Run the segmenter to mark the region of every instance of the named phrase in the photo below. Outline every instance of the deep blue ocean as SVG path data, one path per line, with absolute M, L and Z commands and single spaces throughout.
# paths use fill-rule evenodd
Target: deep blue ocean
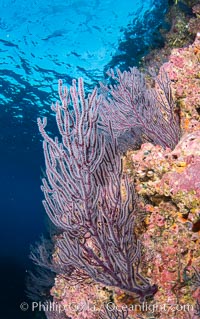
M 47 232 L 45 218 L 45 213 L 41 202 L 43 195 L 40 189 L 42 171 L 44 164 L 41 140 L 36 123 L 37 117 L 48 116 L 48 128 L 53 134 L 55 127 L 54 119 L 50 111 L 50 104 L 58 99 L 57 88 L 58 79 L 63 79 L 66 85 L 70 85 L 73 78 L 83 77 L 87 91 L 105 77 L 105 73 L 109 67 L 119 67 L 122 71 L 131 66 L 138 65 L 143 57 L 152 49 L 163 46 L 163 39 L 159 30 L 168 27 L 164 19 L 168 6 L 168 0 L 87 0 L 0 0 L 0 170 L 1 226 L 0 255 L 1 293 L 2 306 L 0 312 L 0 319 L 41 318 L 43 314 L 20 310 L 20 303 L 28 300 L 24 292 L 26 271 L 32 267 L 29 257 L 29 248 L 42 234 Z

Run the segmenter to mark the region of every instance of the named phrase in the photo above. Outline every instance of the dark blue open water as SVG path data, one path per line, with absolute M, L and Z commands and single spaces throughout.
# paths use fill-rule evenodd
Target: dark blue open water
M 163 40 L 159 32 L 160 27 L 167 27 L 164 22 L 164 15 L 168 8 L 168 0 L 148 0 L 144 1 L 134 0 L 42 0 L 0 0 L 0 174 L 1 222 L 0 239 L 1 253 L 0 271 L 1 279 L 1 298 L 3 305 L 0 310 L 0 319 L 41 318 L 41 314 L 22 312 L 19 308 L 21 302 L 28 300 L 24 293 L 24 280 L 27 269 L 31 267 L 28 257 L 29 253 L 29 245 L 39 238 L 41 234 L 45 232 L 44 211 L 41 203 L 40 178 L 43 161 L 42 147 L 36 124 L 37 117 L 49 114 L 50 105 L 57 97 L 57 82 L 59 78 L 64 79 L 66 84 L 71 84 L 72 78 L 83 77 L 88 89 L 104 78 L 105 71 L 110 67 L 119 66 L 122 70 L 139 63 L 140 59 L 151 49 L 163 45 Z M 54 131 L 53 116 L 49 115 L 49 130 Z

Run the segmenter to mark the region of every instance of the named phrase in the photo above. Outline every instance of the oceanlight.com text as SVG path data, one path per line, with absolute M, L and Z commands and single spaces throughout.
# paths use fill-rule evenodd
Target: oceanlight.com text
M 185 312 L 189 313 L 194 311 L 194 306 L 190 304 L 171 304 L 173 305 L 163 303 L 163 304 L 158 303 L 150 304 L 146 302 L 142 302 L 141 304 L 133 304 L 128 306 L 124 304 L 118 306 L 113 302 L 109 302 L 101 305 L 85 301 L 77 303 L 71 303 L 63 305 L 57 302 L 53 302 L 49 301 L 47 302 L 35 301 L 30 303 L 24 302 L 20 303 L 20 308 L 22 311 L 26 311 L 29 309 L 32 311 L 38 311 L 53 312 L 62 313 L 64 310 L 67 314 L 67 311 L 74 312 L 99 312 L 105 309 L 109 312 L 120 311 L 137 311 L 152 313 L 158 312 L 162 313 L 181 312 Z

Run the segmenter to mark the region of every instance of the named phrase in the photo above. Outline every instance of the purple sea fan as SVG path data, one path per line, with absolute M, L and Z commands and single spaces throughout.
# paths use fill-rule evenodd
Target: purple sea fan
M 118 68 L 116 77 L 113 70 L 108 73 L 112 80 L 117 84 L 108 86 L 101 84 L 103 97 L 100 109 L 100 116 L 103 124 L 109 127 L 109 123 L 110 121 L 115 136 L 118 137 L 123 136 L 125 132 L 134 136 L 132 144 L 129 141 L 129 147 L 134 146 L 143 139 L 143 141 L 147 140 L 155 144 L 158 144 L 165 148 L 167 147 L 174 149 L 179 140 L 180 136 L 179 120 L 177 115 L 174 111 L 175 107 L 170 86 L 170 81 L 165 71 L 160 71 L 160 75 L 156 77 L 153 76 L 157 86 L 153 88 L 147 85 L 144 74 L 143 74 L 135 67 L 122 73 Z M 126 142 L 126 134 L 124 138 Z
M 59 81 L 59 94 L 62 104 L 56 103 L 56 105 L 52 105 L 52 109 L 56 114 L 56 121 L 62 140 L 60 144 L 58 138 L 53 139 L 49 137 L 45 130 L 47 122 L 46 118 L 42 121 L 38 118 L 38 125 L 40 132 L 44 139 L 43 146 L 45 159 L 47 180 L 43 178 L 43 185 L 42 189 L 44 193 L 45 197 L 44 205 L 47 213 L 54 224 L 62 228 L 61 223 L 62 219 L 68 218 L 67 212 L 74 210 L 74 201 L 78 201 L 81 198 L 88 202 L 95 196 L 96 192 L 92 178 L 94 172 L 103 158 L 105 149 L 104 136 L 99 136 L 97 130 L 98 108 L 99 100 L 95 89 L 86 101 L 82 79 L 78 80 L 78 92 L 75 79 L 69 93 L 66 87 L 62 88 L 62 81 Z M 74 111 L 70 111 L 69 107 L 72 100 Z M 74 221 L 79 222 L 76 218 L 74 213 Z
M 59 91 L 62 105 L 57 104 L 51 108 L 56 112 L 56 120 L 63 143 L 59 143 L 57 138 L 51 139 L 45 131 L 46 121 L 38 120 L 39 129 L 44 139 L 43 143 L 46 168 L 47 179 L 43 179 L 42 189 L 45 196 L 44 206 L 52 222 L 64 232 L 57 238 L 56 247 L 57 261 L 65 268 L 70 267 L 76 269 L 70 276 L 70 280 L 79 282 L 89 277 L 105 286 L 117 287 L 129 293 L 135 293 L 142 299 L 149 295 L 153 295 L 157 290 L 156 285 L 151 286 L 148 280 L 140 274 L 140 242 L 134 234 L 135 208 L 136 199 L 133 185 L 128 183 L 128 178 L 122 179 L 122 161 L 117 151 L 116 144 L 105 147 L 103 137 L 99 135 L 97 128 L 97 111 L 100 101 L 97 97 L 95 89 L 86 100 L 84 96 L 83 81 L 79 79 L 78 92 L 74 81 L 69 94 L 66 87 L 63 92 L 61 81 L 59 84 Z M 70 112 L 69 107 L 70 100 L 72 100 L 74 112 Z M 126 195 L 122 195 L 122 185 L 125 191 Z

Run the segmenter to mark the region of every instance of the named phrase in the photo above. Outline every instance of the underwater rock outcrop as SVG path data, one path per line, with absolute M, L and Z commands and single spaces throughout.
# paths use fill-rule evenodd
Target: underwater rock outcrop
M 199 63 L 200 53 L 200 38 L 198 34 L 195 43 L 185 48 L 172 50 L 169 61 L 162 66 L 167 73 L 171 81 L 173 95 L 179 112 L 181 131 L 181 139 L 173 150 L 149 143 L 144 143 L 139 150 L 129 151 L 124 158 L 124 171 L 128 176 L 129 182 L 134 181 L 138 199 L 138 211 L 136 219 L 136 233 L 142 243 L 141 257 L 141 266 L 143 274 L 153 283 L 158 284 L 158 290 L 154 296 L 148 296 L 143 305 L 138 301 L 137 296 L 119 288 L 106 287 L 90 281 L 74 285 L 62 274 L 57 275 L 54 286 L 51 291 L 54 300 L 67 310 L 65 314 L 77 319 L 88 318 L 94 319 L 99 318 L 99 308 L 105 303 L 113 309 L 128 309 L 128 318 L 189 319 L 199 319 L 200 290 L 199 286 L 200 252 L 199 248 L 200 240 L 200 180 L 199 176 L 200 166 L 200 134 L 199 111 L 199 80 L 200 68 Z M 126 313 L 122 312 L 117 318 L 127 318 Z M 106 312 L 107 317 L 113 318 L 114 312 Z M 67 308 L 70 304 L 80 308 Z M 55 250 L 54 259 L 59 261 Z

